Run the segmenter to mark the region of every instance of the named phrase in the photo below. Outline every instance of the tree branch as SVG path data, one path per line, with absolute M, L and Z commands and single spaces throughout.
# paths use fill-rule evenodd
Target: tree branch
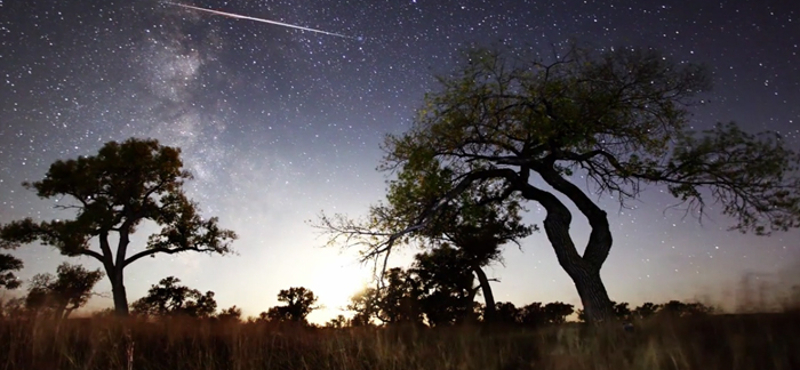
M 124 262 L 123 267 L 127 266 L 140 258 L 153 255 L 157 253 L 173 254 L 190 251 L 201 252 L 217 252 L 214 248 L 186 247 L 185 247 L 183 248 L 176 248 L 172 249 L 164 248 L 155 248 L 147 249 L 135 254 L 128 258 Z

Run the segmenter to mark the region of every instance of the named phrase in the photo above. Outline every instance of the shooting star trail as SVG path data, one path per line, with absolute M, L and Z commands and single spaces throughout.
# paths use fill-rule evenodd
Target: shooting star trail
M 310 28 L 286 23 L 259 18 L 241 15 L 232 13 L 209 9 L 184 4 L 169 2 L 163 2 L 166 4 L 185 8 L 209 13 L 239 19 L 249 20 L 264 23 L 281 26 L 306 31 L 324 34 L 326 35 L 350 39 L 355 39 L 352 37 L 341 34 Z

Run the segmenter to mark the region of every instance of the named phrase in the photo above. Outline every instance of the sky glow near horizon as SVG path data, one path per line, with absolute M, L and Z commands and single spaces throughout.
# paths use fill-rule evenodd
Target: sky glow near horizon
M 693 109 L 692 125 L 700 131 L 718 122 L 736 121 L 749 131 L 776 130 L 800 148 L 800 5 L 789 2 L 703 1 L 691 2 L 623 1 L 619 2 L 563 1 L 554 4 L 530 1 L 312 1 L 299 6 L 288 1 L 207 1 L 185 4 L 358 37 L 350 39 L 210 14 L 149 1 L 40 1 L 0 2 L 0 224 L 28 216 L 43 220 L 67 216 L 19 185 L 24 181 L 41 179 L 52 161 L 94 154 L 106 141 L 148 136 L 182 149 L 184 162 L 196 178 L 186 185 L 190 196 L 199 202 L 203 216 L 218 216 L 222 225 L 238 232 L 237 256 L 222 257 L 190 254 L 142 259 L 126 269 L 126 287 L 131 302 L 164 277 L 174 275 L 191 288 L 214 291 L 220 308 L 238 305 L 247 317 L 275 306 L 278 290 L 300 285 L 315 291 L 324 307 L 309 317 L 317 323 L 341 313 L 350 296 L 370 281 L 371 267 L 358 264 L 356 252 L 321 247 L 325 242 L 306 222 L 322 211 L 364 217 L 368 205 L 384 198 L 384 175 L 375 171 L 382 154 L 379 148 L 383 135 L 408 130 L 425 93 L 436 87 L 434 76 L 455 69 L 459 50 L 471 45 L 500 45 L 548 55 L 551 45 L 573 38 L 593 47 L 652 46 L 678 61 L 707 63 L 716 83 L 705 104 Z M 633 210 L 621 209 L 612 198 L 597 199 L 608 212 L 615 243 L 601 273 L 613 300 L 632 302 L 701 298 L 731 304 L 738 283 L 748 273 L 764 281 L 797 282 L 800 269 L 800 234 L 797 230 L 765 238 L 725 231 L 734 222 L 712 209 L 703 224 L 667 207 L 675 203 L 662 188 L 647 189 Z M 494 264 L 487 273 L 501 281 L 493 285 L 497 300 L 523 305 L 534 301 L 580 303 L 575 287 L 559 266 L 543 232 L 524 240 L 521 249 L 507 245 L 503 264 Z M 45 247 L 32 245 L 10 252 L 26 261 L 20 278 L 51 272 L 64 260 L 98 269 L 99 262 L 86 258 L 68 259 Z M 576 211 L 571 231 L 578 246 L 588 240 L 588 225 Z M 526 221 L 540 223 L 544 214 L 535 204 L 529 203 Z M 148 233 L 145 226 L 133 237 L 133 245 L 141 249 Z M 406 249 L 392 262 L 404 265 L 417 250 Z M 93 298 L 92 309 L 111 305 L 109 298 Z M 108 292 L 111 286 L 103 279 L 96 290 Z

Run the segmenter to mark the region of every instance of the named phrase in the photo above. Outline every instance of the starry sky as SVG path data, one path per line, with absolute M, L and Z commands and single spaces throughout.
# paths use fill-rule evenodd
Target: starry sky
M 454 69 L 465 47 L 498 45 L 535 54 L 573 39 L 597 49 L 626 46 L 656 47 L 677 62 L 704 62 L 712 69 L 715 86 L 703 105 L 693 109 L 692 126 L 702 130 L 717 122 L 738 121 L 747 131 L 776 130 L 800 148 L 800 2 L 785 0 L 664 1 L 644 0 L 586 1 L 319 0 L 299 2 L 280 0 L 223 1 L 201 0 L 186 4 L 348 35 L 340 37 L 200 12 L 152 0 L 0 0 L 0 223 L 30 216 L 42 220 L 68 216 L 20 185 L 24 181 L 41 179 L 52 161 L 93 154 L 107 141 L 146 136 L 183 149 L 184 162 L 196 178 L 186 186 L 189 195 L 200 203 L 203 214 L 219 216 L 223 226 L 237 231 L 236 256 L 178 255 L 142 260 L 126 268 L 126 284 L 130 302 L 140 297 L 161 278 L 174 274 L 192 288 L 215 291 L 221 309 L 236 304 L 249 316 L 275 306 L 278 290 L 303 285 L 317 294 L 323 307 L 309 317 L 319 323 L 341 313 L 350 296 L 370 281 L 371 269 L 356 262 L 356 252 L 320 247 L 327 241 L 306 223 L 322 211 L 363 217 L 369 204 L 384 198 L 385 174 L 374 171 L 382 155 L 379 145 L 384 135 L 408 130 L 426 92 L 436 88 L 434 76 Z M 766 238 L 725 231 L 733 222 L 712 209 L 702 224 L 678 211 L 665 210 L 675 202 L 659 187 L 648 188 L 633 210 L 621 209 L 613 198 L 597 199 L 608 211 L 616 243 L 601 273 L 613 300 L 633 302 L 699 298 L 733 306 L 742 277 L 749 276 L 776 284 L 799 280 L 800 233 L 793 231 Z M 573 284 L 559 266 L 543 232 L 505 249 L 504 263 L 489 267 L 497 299 L 522 305 L 534 301 L 580 303 Z M 26 261 L 21 279 L 51 271 L 67 258 L 48 248 L 34 244 L 10 252 Z M 575 217 L 572 233 L 579 246 L 588 239 L 588 227 L 583 217 Z M 532 204 L 525 220 L 540 223 L 544 214 Z M 135 249 L 142 247 L 150 229 L 143 227 L 133 239 Z M 110 298 L 95 297 L 89 304 L 93 309 L 110 305 Z M 99 262 L 85 257 L 68 260 L 97 269 Z M 407 263 L 414 250 L 395 258 L 396 265 Z M 110 292 L 110 286 L 104 279 L 96 290 Z

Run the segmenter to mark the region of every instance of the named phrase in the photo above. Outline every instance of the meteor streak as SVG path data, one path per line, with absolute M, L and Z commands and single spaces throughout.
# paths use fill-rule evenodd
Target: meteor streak
M 209 9 L 184 4 L 169 2 L 163 2 L 166 4 L 209 13 L 219 15 L 225 16 L 237 19 L 244 19 L 264 23 L 282 26 L 290 28 L 324 34 L 326 35 L 352 39 L 352 37 L 340 34 L 306 27 L 265 19 L 241 15 L 232 13 Z

